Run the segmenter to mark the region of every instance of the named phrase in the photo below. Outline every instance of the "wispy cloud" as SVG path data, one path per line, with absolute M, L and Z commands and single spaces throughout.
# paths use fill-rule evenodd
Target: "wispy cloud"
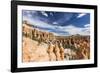
M 77 18 L 80 18 L 86 15 L 86 13 L 82 13 L 78 15 Z
M 53 22 L 53 24 L 59 24 L 57 22 Z
M 85 27 L 90 27 L 90 24 L 86 24 L 86 25 L 83 26 Z
M 26 10 L 24 11 L 23 9 L 23 16 L 27 16 L 27 17 L 31 18 L 38 13 L 35 11 Z
M 41 11 L 41 14 L 47 17 L 48 17 L 48 15 L 45 11 Z
M 65 24 L 65 26 L 60 26 L 63 24 L 59 23 L 61 22 L 59 21 L 64 22 L 64 18 L 62 16 L 62 20 L 61 18 L 56 21 L 54 21 L 50 23 L 47 23 L 45 20 L 47 19 L 40 20 L 42 19 L 39 19 L 43 17 L 39 17 L 38 12 L 36 11 L 25 11 L 25 13 L 23 15 L 23 20 L 26 20 L 31 24 L 38 27 L 40 29 L 44 31 L 51 32 L 55 34 L 56 35 L 64 36 L 71 35 L 79 34 L 82 35 L 90 35 L 90 24 L 83 24 L 83 26 L 81 27 L 75 26 L 74 23 L 70 24 L 66 23 L 68 24 Z M 71 18 L 73 14 L 67 14 L 65 18 L 67 19 L 65 21 L 69 20 L 70 17 Z M 47 17 L 48 17 L 48 14 L 44 11 L 40 11 L 42 15 L 43 15 Z M 84 13 L 82 13 L 78 15 L 77 18 L 83 17 L 83 16 L 87 14 Z M 51 13 L 50 11 L 50 15 L 55 16 Z M 66 18 L 67 16 L 68 18 Z M 77 25 L 79 25 L 78 23 Z
M 90 34 L 89 30 L 90 32 L 90 27 L 86 28 L 88 27 L 82 28 L 71 25 L 68 26 L 64 27 L 63 30 L 67 32 L 71 35 L 77 34 L 84 35 L 89 35 Z
M 53 16 L 53 14 L 54 13 L 50 12 L 50 15 Z
M 90 27 L 86 27 L 87 26 L 89 26 L 89 24 L 85 25 L 85 27 L 83 28 L 77 27 L 70 24 L 71 25 L 65 26 L 59 26 L 48 24 L 44 22 L 37 20 L 34 19 L 34 20 L 30 18 L 24 17 L 23 21 L 24 20 L 26 20 L 33 25 L 37 26 L 38 27 L 43 29 L 41 30 L 43 30 L 54 33 L 56 35 L 64 36 L 67 35 L 65 36 L 70 35 L 78 34 L 83 35 L 88 35 L 90 34 L 89 30 L 90 32 Z M 49 30 L 48 31 L 48 29 L 49 29 Z
M 31 18 L 30 18 L 23 16 L 23 22 L 25 20 L 29 22 L 31 24 L 39 27 L 46 28 L 52 28 L 52 25 L 50 25 L 42 21 L 38 20 L 34 18 L 35 19 Z

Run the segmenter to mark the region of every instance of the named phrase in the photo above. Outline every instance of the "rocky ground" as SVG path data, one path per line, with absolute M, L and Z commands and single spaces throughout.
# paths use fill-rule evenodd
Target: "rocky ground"
M 43 61 L 41 62 L 48 61 L 56 61 L 71 60 L 85 59 L 89 59 L 90 57 L 90 45 L 89 36 L 74 35 L 72 36 L 56 36 L 52 33 L 43 31 L 37 28 L 36 27 L 26 23 L 24 23 L 23 26 L 23 49 L 22 47 L 23 51 L 23 62 L 39 62 Z
M 49 61 L 49 56 L 47 52 L 48 46 L 47 44 L 43 43 L 39 43 L 36 41 L 32 40 L 29 38 L 27 38 L 23 37 L 23 62 L 32 62 L 30 61 L 34 62 L 37 61 L 35 62 L 42 61 Z

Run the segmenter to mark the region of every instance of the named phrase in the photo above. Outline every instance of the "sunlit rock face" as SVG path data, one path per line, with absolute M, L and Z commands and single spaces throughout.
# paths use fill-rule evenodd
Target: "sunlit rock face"
M 31 27 L 27 24 L 23 24 L 23 62 L 34 62 L 49 61 L 59 61 L 64 60 L 64 55 L 63 50 L 65 50 L 61 47 L 60 49 L 58 46 L 58 44 L 54 45 L 56 44 L 52 44 L 53 40 L 55 40 L 55 37 L 52 33 L 40 31 L 39 29 Z M 60 51 L 61 48 L 61 53 Z
M 90 39 L 89 41 L 90 37 L 88 36 L 75 35 L 69 36 L 57 36 L 50 32 L 47 32 L 38 28 L 37 27 L 30 24 L 25 21 L 24 23 L 23 21 L 23 27 L 22 31 L 23 29 L 22 33 L 23 37 L 22 44 L 23 44 L 22 49 L 22 61 L 25 62 L 40 62 L 53 61 L 57 61 L 72 60 L 86 59 L 90 59 Z
M 47 51 L 48 45 L 44 43 L 39 44 L 37 41 L 34 41 L 29 38 L 27 38 L 23 37 L 23 62 L 33 62 L 37 61 L 35 62 L 42 61 L 49 61 L 49 57 Z

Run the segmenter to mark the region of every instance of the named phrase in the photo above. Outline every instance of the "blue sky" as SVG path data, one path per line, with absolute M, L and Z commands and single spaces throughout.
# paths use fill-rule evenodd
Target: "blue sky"
M 41 11 L 27 10 L 23 10 L 22 12 L 23 20 L 26 20 L 31 24 L 36 26 L 40 29 L 44 31 L 51 32 L 55 34 L 56 35 L 61 36 L 65 36 L 78 34 L 83 35 L 90 35 L 90 14 L 88 13 L 82 13 L 66 12 L 59 12 L 45 11 Z

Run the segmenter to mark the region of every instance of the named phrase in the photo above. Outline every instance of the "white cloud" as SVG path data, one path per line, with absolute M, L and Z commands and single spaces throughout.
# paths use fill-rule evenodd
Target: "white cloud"
M 27 17 L 31 17 L 30 18 L 33 16 L 29 13 L 27 13 Z
M 48 17 L 48 15 L 45 11 L 41 11 L 41 14 L 47 17 Z
M 59 24 L 57 22 L 53 22 L 53 24 Z
M 34 19 L 29 18 L 24 16 L 23 19 L 23 20 L 27 20 L 30 24 L 40 27 L 45 28 L 55 28 L 53 26 L 42 21 L 40 21 L 34 18 Z
M 84 28 L 76 27 L 72 25 L 70 25 L 63 28 L 63 30 L 67 32 L 71 35 L 77 34 L 84 35 L 89 35 L 90 34 L 89 30 L 90 32 L 90 27 L 86 28 L 88 27 Z
M 90 24 L 86 24 L 86 25 L 83 26 L 85 27 L 90 27 Z
M 26 10 L 25 12 L 27 17 L 31 18 L 36 12 L 37 11 L 32 11 Z
M 73 35 L 77 34 L 84 35 L 90 35 L 90 27 L 82 27 L 84 28 L 73 26 L 74 25 L 70 25 L 66 26 L 58 26 L 58 29 L 55 29 L 59 31 L 60 30 L 64 32 L 69 33 L 69 35 Z
M 77 18 L 80 18 L 86 15 L 86 13 L 82 13 L 78 15 Z
M 51 30 L 43 29 L 49 32 L 52 32 L 56 35 L 67 35 L 67 33 L 70 35 L 80 34 L 81 35 L 90 35 L 90 25 L 89 27 L 90 24 L 83 25 L 85 26 L 81 28 L 82 27 L 77 27 L 72 25 L 64 26 L 59 26 L 55 25 L 55 26 L 51 24 L 45 23 L 45 22 L 34 19 L 29 18 L 25 17 L 23 17 L 23 20 L 26 20 L 30 23 L 36 26 L 43 28 L 47 28 L 51 29 Z M 59 31 L 65 32 L 65 34 L 60 32 L 59 34 Z M 53 31 L 52 30 L 56 30 L 54 31 Z M 58 32 L 54 32 L 56 31 L 57 31 Z
M 53 16 L 53 14 L 54 13 L 50 12 L 50 15 Z

